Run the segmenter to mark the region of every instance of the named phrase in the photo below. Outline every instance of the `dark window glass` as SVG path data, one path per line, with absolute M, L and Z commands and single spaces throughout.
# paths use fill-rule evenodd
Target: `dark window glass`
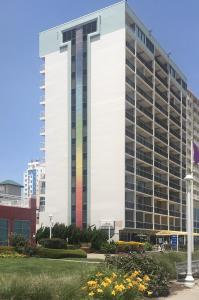
M 152 42 L 146 37 L 146 45 L 149 50 L 153 53 L 154 53 L 154 46 Z

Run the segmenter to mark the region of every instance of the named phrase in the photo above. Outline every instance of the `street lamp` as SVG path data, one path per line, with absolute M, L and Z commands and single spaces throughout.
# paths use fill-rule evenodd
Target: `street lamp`
M 185 280 L 185 286 L 190 288 L 194 286 L 194 279 L 192 275 L 192 243 L 193 225 L 193 219 L 192 221 L 193 215 L 191 211 L 191 206 L 192 208 L 191 201 L 192 203 L 193 199 L 191 199 L 191 188 L 193 179 L 193 175 L 191 174 L 187 175 L 186 175 L 185 179 L 187 183 L 187 274 Z
M 51 214 L 49 215 L 50 227 L 50 240 L 52 237 L 52 231 L 53 219 L 53 215 Z

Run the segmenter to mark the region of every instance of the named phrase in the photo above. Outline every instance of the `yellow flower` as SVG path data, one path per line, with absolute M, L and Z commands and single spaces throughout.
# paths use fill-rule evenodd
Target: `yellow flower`
M 104 280 L 106 283 L 111 284 L 112 282 L 110 278 L 106 277 L 105 276 Z
M 101 285 L 104 287 L 107 287 L 109 284 L 107 282 L 103 281 L 102 281 Z
M 88 281 L 87 284 L 89 286 L 93 286 L 97 285 L 97 282 L 92 280 L 90 281 Z
M 132 281 L 132 284 L 133 286 L 138 284 L 137 281 Z
M 104 274 L 100 272 L 97 272 L 96 275 L 98 277 L 102 276 Z
M 89 293 L 89 296 L 92 296 L 90 297 L 94 296 L 94 292 L 93 291 Z
M 149 296 L 153 294 L 151 293 L 153 292 L 149 291 L 147 293 Z
M 113 290 L 111 294 L 114 296 L 116 295 L 116 292 Z
M 131 281 L 131 279 L 130 278 L 126 278 L 126 281 L 130 283 Z
M 118 285 L 118 283 L 115 287 L 115 291 L 117 292 L 121 292 L 125 290 L 125 288 L 123 284 Z
M 146 290 L 146 287 L 142 284 L 141 283 L 138 287 L 138 290 L 141 291 L 141 292 Z
M 150 281 L 150 279 L 148 275 L 144 275 L 143 279 L 145 280 L 143 281 Z
M 97 293 L 103 293 L 103 290 L 98 288 L 97 291 Z
M 113 272 L 112 274 L 112 278 L 115 279 L 117 277 L 116 273 Z

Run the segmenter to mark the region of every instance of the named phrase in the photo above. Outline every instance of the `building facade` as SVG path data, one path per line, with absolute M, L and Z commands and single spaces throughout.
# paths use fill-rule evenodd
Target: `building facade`
M 40 214 L 41 224 L 49 224 L 49 214 L 52 214 L 55 222 L 63 222 L 67 224 L 75 224 L 79 227 L 85 227 L 94 224 L 98 227 L 102 226 L 104 221 L 114 221 L 116 238 L 125 238 L 135 231 L 151 231 L 164 229 L 173 230 L 186 230 L 186 188 L 184 179 L 186 172 L 186 112 L 187 90 L 186 79 L 184 75 L 129 7 L 125 0 L 106 8 L 40 33 L 40 56 L 43 62 L 41 73 L 43 77 L 41 86 L 44 123 L 41 133 L 44 140 L 46 175 L 46 200 L 44 209 Z
M 28 163 L 28 167 L 26 171 L 24 173 L 24 198 L 25 200 L 30 198 L 31 197 L 37 198 L 36 199 L 37 209 L 39 210 L 41 203 L 41 210 L 43 206 L 43 203 L 45 203 L 45 168 L 44 163 L 42 163 L 36 160 L 37 161 L 32 161 Z
M 198 147 L 199 145 L 199 100 L 192 92 L 188 91 L 187 102 L 187 169 L 188 175 L 192 170 L 193 172 L 193 199 L 194 221 L 194 230 L 195 232 L 199 232 L 199 165 L 193 163 L 193 168 L 191 171 L 191 166 L 192 162 L 191 157 L 192 153 L 191 149 L 193 141 Z

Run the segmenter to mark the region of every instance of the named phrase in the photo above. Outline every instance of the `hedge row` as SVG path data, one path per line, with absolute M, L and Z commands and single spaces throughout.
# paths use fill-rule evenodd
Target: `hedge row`
M 3 254 L 7 253 L 11 253 L 16 251 L 15 250 L 14 247 L 8 246 L 0 246 L 0 253 L 5 253 Z
M 36 255 L 43 258 L 61 259 L 62 258 L 86 258 L 87 256 L 86 252 L 80 249 L 73 250 L 57 249 L 50 249 L 41 247 L 36 249 Z

